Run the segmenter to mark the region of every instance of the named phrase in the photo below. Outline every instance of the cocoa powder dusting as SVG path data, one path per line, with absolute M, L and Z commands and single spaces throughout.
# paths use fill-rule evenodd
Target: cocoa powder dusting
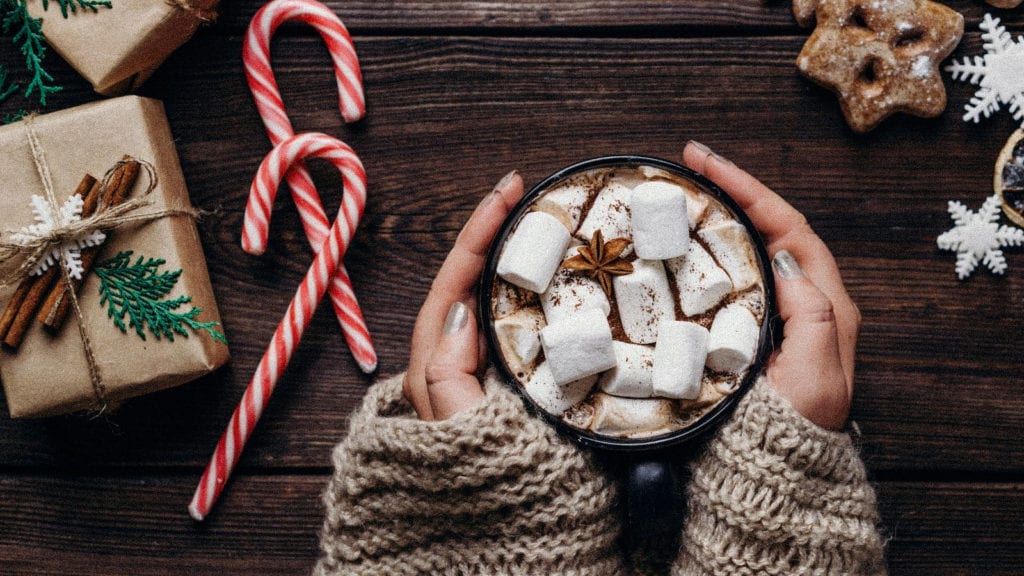
M 699 398 L 692 400 L 678 400 L 672 402 L 673 419 L 669 429 L 659 430 L 654 433 L 660 434 L 692 426 L 737 389 L 745 373 L 740 375 L 716 373 L 705 367 Z M 654 179 L 666 179 L 702 194 L 706 193 L 688 182 L 669 175 L 646 174 L 639 168 L 624 167 L 620 169 L 600 169 L 579 174 L 560 181 L 552 189 L 568 184 L 583 188 L 587 194 L 578 222 L 583 222 L 592 210 L 599 193 L 613 181 L 631 187 L 642 181 Z M 741 293 L 733 292 L 705 313 L 687 318 L 682 310 L 677 276 L 666 270 L 675 319 L 693 322 L 709 329 L 718 311 L 732 303 L 738 302 L 750 309 L 759 323 L 763 322 L 765 307 L 763 281 Z M 540 307 L 540 295 L 509 285 L 497 278 L 492 289 L 492 311 L 498 298 L 505 297 L 518 308 Z M 570 425 L 583 430 L 589 429 L 595 416 L 592 393 L 588 398 L 565 411 L 560 417 Z M 575 299 L 578 308 L 581 291 L 590 289 L 588 279 L 574 275 L 559 279 L 572 287 L 567 295 L 553 296 L 552 303 L 557 306 L 567 305 L 569 299 Z M 623 327 L 616 298 L 613 291 L 607 295 L 610 307 L 608 321 L 613 340 L 632 344 Z M 708 196 L 710 202 L 703 224 L 735 218 L 715 197 Z M 647 286 L 644 296 L 643 311 L 652 319 L 655 312 L 656 292 Z M 627 202 L 616 201 L 609 208 L 609 212 L 631 212 Z M 690 231 L 690 242 L 696 242 L 714 258 L 714 254 L 694 231 Z M 523 386 L 531 375 L 522 372 L 516 375 Z M 653 369 L 653 360 L 643 360 L 644 369 Z M 638 258 L 634 253 L 621 259 L 632 263 Z M 544 361 L 544 353 L 541 349 L 534 367 Z M 635 432 L 622 434 L 627 437 L 652 434 Z M 701 272 L 701 279 L 706 281 L 707 273 Z M 688 261 L 685 265 L 692 270 L 694 265 Z

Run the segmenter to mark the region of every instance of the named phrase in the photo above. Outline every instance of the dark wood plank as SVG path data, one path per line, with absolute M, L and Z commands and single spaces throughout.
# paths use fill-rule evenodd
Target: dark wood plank
M 686 3 L 685 9 L 677 3 L 648 0 L 629 2 L 618 0 L 584 1 L 580 0 L 528 1 L 509 3 L 487 3 L 458 0 L 453 2 L 411 1 L 381 3 L 370 0 L 347 2 L 329 0 L 325 2 L 353 32 L 381 29 L 401 31 L 406 30 L 486 29 L 528 31 L 591 27 L 670 26 L 711 29 L 718 27 L 795 27 L 789 3 L 783 1 L 757 2 L 698 0 Z M 235 29 L 247 26 L 260 3 L 226 3 L 217 26 Z
M 275 61 L 296 126 L 340 135 L 358 149 L 370 173 L 370 198 L 365 219 L 346 259 L 381 354 L 381 373 L 403 370 L 411 325 L 430 280 L 472 206 L 501 174 L 516 166 L 530 183 L 580 158 L 625 151 L 675 158 L 687 138 L 704 141 L 760 177 L 802 210 L 837 255 L 852 293 L 865 315 L 856 413 L 879 469 L 1020 470 L 1024 457 L 1024 401 L 1013 390 L 1022 325 L 1004 306 L 1021 298 L 1020 274 L 996 278 L 981 270 L 968 283 L 955 280 L 952 254 L 936 250 L 934 238 L 951 225 L 944 204 L 958 198 L 976 208 L 989 190 L 993 158 L 1013 123 L 1005 112 L 978 126 L 961 123 L 958 110 L 974 91 L 968 84 L 950 84 L 950 109 L 938 120 L 896 117 L 866 137 L 855 136 L 843 125 L 834 96 L 802 79 L 791 64 L 803 38 L 650 39 L 368 38 L 360 46 L 369 102 L 369 118 L 351 128 L 341 125 L 326 53 L 316 38 L 294 37 L 277 42 Z M 87 462 L 93 465 L 197 466 L 205 461 L 309 261 L 310 252 L 289 202 L 282 200 L 273 220 L 271 248 L 261 259 L 241 253 L 237 237 L 249 181 L 268 145 L 236 62 L 209 54 L 238 54 L 240 40 L 207 33 L 180 51 L 144 90 L 165 100 L 194 202 L 221 211 L 200 226 L 234 356 L 232 367 L 202 382 L 130 403 L 115 420 L 118 428 L 71 419 L 35 423 L 0 421 L 0 460 L 20 467 Z M 320 466 L 369 380 L 355 369 L 327 309 L 321 311 L 260 424 L 243 466 Z M 316 171 L 329 207 L 340 194 L 334 173 L 321 165 Z M 1019 253 L 1009 253 L 1011 272 L 1024 264 Z M 86 98 L 76 87 L 66 97 Z
M 926 575 L 931 576 L 960 576 L 964 575 L 1009 576 L 1024 573 L 1024 545 L 1021 541 L 1021 512 L 1024 508 L 1024 486 L 1017 484 L 980 484 L 909 482 L 880 483 L 878 489 L 884 528 L 892 539 L 888 542 L 887 555 L 892 576 Z
M 833 96 L 800 77 L 792 64 L 809 32 L 794 26 L 788 0 L 597 1 L 563 0 L 508 3 L 327 0 L 354 33 L 366 81 L 370 116 L 355 126 L 342 126 L 328 56 L 319 38 L 306 26 L 285 25 L 273 45 L 274 64 L 296 127 L 339 135 L 358 150 L 370 174 L 370 205 L 346 261 L 381 354 L 381 374 L 403 370 L 413 320 L 431 279 L 470 210 L 500 175 L 517 167 L 529 184 L 580 158 L 627 151 L 675 158 L 688 138 L 703 141 L 761 178 L 799 208 L 836 254 L 851 293 L 864 314 L 853 417 L 863 435 L 865 463 L 877 478 L 892 575 L 1024 574 L 1024 546 L 1020 541 L 1024 464 L 1024 417 L 1019 360 L 1024 328 L 1014 307 L 1024 296 L 1024 254 L 1011 250 L 1005 279 L 980 271 L 965 283 L 955 280 L 952 254 L 936 250 L 935 237 L 950 226 L 946 200 L 959 199 L 975 210 L 990 191 L 992 161 L 1014 124 L 1005 111 L 975 126 L 958 119 L 975 87 L 947 79 L 950 105 L 939 120 L 895 118 L 865 137 L 846 129 Z M 229 368 L 195 383 L 133 400 L 111 418 L 92 421 L 80 416 L 14 422 L 0 412 L 0 567 L 4 574 L 197 574 L 292 574 L 308 572 L 315 560 L 321 516 L 319 497 L 328 477 L 330 449 L 345 433 L 348 415 L 371 379 L 357 372 L 326 306 L 317 315 L 214 514 L 202 525 L 188 519 L 185 509 L 201 470 L 311 257 L 291 202 L 278 202 L 268 254 L 258 258 L 241 253 L 237 238 L 250 178 L 269 145 L 247 90 L 240 62 L 241 36 L 261 2 L 225 2 L 220 20 L 171 57 L 142 93 L 164 100 L 194 202 L 219 212 L 199 225 L 234 358 Z M 988 10 L 1003 18 L 1015 35 L 1024 30 L 1024 10 L 996 11 L 981 1 L 946 1 L 967 17 L 967 33 L 955 57 L 981 53 L 977 23 Z M 97 99 L 88 86 L 54 55 L 47 66 L 66 90 L 51 97 L 50 110 Z M 328 207 L 336 206 L 341 192 L 335 174 L 323 164 L 313 167 Z M 8 37 L 1 37 L 0 63 L 21 62 Z M 25 106 L 19 97 L 0 105 L 0 114 Z M 26 82 L 25 73 L 12 65 L 15 82 Z
M 504 3 L 461 0 L 446 2 L 419 0 L 393 2 L 325 0 L 326 4 L 357 34 L 376 30 L 435 33 L 447 30 L 475 32 L 482 29 L 503 34 L 578 34 L 595 33 L 610 34 L 655 33 L 667 35 L 730 35 L 736 33 L 775 33 L 799 29 L 793 20 L 790 0 L 689 0 L 673 2 L 654 0 L 631 1 L 617 0 L 562 0 L 546 1 L 530 0 Z M 261 4 L 250 2 L 229 2 L 224 4 L 218 26 L 231 31 L 245 28 Z M 986 10 L 1019 21 L 1019 14 L 968 0 L 946 0 L 944 4 L 964 14 L 968 21 L 977 22 Z
M 55 477 L 34 476 L 0 477 L 0 492 L 4 503 L 0 534 L 0 565 L 4 574 L 58 575 L 72 573 L 80 575 L 187 573 L 191 575 L 256 574 L 309 574 L 318 554 L 318 534 L 323 519 L 319 496 L 326 484 L 326 477 L 300 476 L 251 477 L 241 474 L 234 478 L 231 490 L 225 493 L 218 512 L 201 524 L 194 522 L 185 510 L 192 492 L 191 480 L 181 477 L 103 477 L 93 476 Z
M 193 488 L 190 480 L 180 476 L 0 476 L 0 501 L 4 502 L 4 522 L 0 524 L 0 551 L 5 575 L 57 575 L 72 572 L 84 576 L 118 574 L 162 574 L 184 569 L 193 576 L 250 573 L 270 575 L 308 573 L 315 561 L 322 513 L 319 497 L 327 482 L 327 475 L 248 476 L 237 475 L 214 515 L 201 525 L 191 521 L 184 510 Z M 892 576 L 1015 575 L 1024 571 L 1024 544 L 1020 539 L 1020 511 L 1024 505 L 1024 486 L 1017 484 L 985 484 L 910 482 L 884 482 L 878 486 L 884 530 L 890 538 L 888 553 Z

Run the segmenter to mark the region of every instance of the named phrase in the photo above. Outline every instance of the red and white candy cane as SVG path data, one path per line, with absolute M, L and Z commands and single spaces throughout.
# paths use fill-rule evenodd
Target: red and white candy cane
M 200 481 L 189 508 L 190 516 L 200 521 L 208 514 L 224 487 L 239 458 L 241 452 L 286 367 L 342 259 L 363 212 L 366 196 L 366 176 L 362 163 L 349 146 L 332 137 L 319 133 L 304 133 L 287 139 L 273 149 L 260 166 L 250 192 L 248 208 L 268 197 L 272 203 L 284 174 L 301 159 L 314 157 L 328 160 L 339 169 L 343 177 L 344 193 L 339 213 L 274 334 Z M 246 220 L 251 212 L 247 209 Z
M 327 45 L 333 61 L 339 91 L 341 115 L 348 122 L 359 120 L 366 113 L 361 73 L 353 42 L 344 25 L 330 9 L 315 0 L 273 0 L 259 10 L 249 26 L 243 48 L 243 60 L 248 82 L 272 144 L 276 146 L 295 133 L 285 110 L 278 86 L 270 64 L 270 40 L 279 26 L 287 20 L 299 20 L 309 24 L 319 31 Z M 370 334 L 353 290 L 350 277 L 342 264 L 332 278 L 328 290 L 343 333 L 355 360 L 363 372 L 370 373 L 376 369 L 377 359 Z M 288 172 L 286 179 L 297 207 L 308 239 L 314 250 L 318 250 L 331 227 L 313 182 L 304 164 L 300 162 Z M 266 248 L 267 229 L 274 198 L 262 196 L 248 206 L 242 237 L 243 250 L 252 254 L 262 254 Z

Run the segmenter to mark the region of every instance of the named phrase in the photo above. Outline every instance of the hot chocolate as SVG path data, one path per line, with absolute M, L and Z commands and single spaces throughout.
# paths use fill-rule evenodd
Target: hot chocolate
M 738 389 L 754 365 L 763 346 L 765 314 L 765 282 L 753 238 L 738 217 L 699 182 L 654 165 L 628 164 L 584 170 L 557 180 L 531 198 L 529 208 L 521 212 L 500 246 L 488 304 L 497 354 L 510 375 L 536 406 L 579 431 L 618 438 L 647 438 L 673 433 L 693 425 Z

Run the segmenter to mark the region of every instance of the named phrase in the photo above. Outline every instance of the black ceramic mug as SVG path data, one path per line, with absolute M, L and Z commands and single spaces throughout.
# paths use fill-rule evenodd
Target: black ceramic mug
M 597 449 L 624 471 L 623 484 L 627 506 L 629 533 L 634 541 L 643 540 L 656 533 L 677 531 L 683 505 L 670 462 L 680 458 L 679 454 L 722 422 L 758 376 L 774 346 L 776 318 L 774 285 L 767 252 L 758 232 L 737 204 L 716 185 L 701 175 L 677 163 L 651 157 L 625 155 L 595 158 L 572 165 L 549 176 L 527 192 L 510 214 L 491 245 L 479 292 L 480 316 L 492 360 L 506 383 L 522 396 L 531 411 L 548 421 L 567 437 L 584 446 Z M 763 291 L 763 307 L 755 356 L 744 374 L 738 378 L 735 389 L 693 422 L 678 429 L 659 434 L 635 438 L 604 435 L 575 426 L 543 409 L 525 390 L 501 351 L 492 310 L 498 261 L 506 241 L 522 218 L 542 195 L 575 176 L 599 170 L 616 168 L 660 171 L 684 181 L 717 201 L 731 218 L 745 227 L 753 250 Z

